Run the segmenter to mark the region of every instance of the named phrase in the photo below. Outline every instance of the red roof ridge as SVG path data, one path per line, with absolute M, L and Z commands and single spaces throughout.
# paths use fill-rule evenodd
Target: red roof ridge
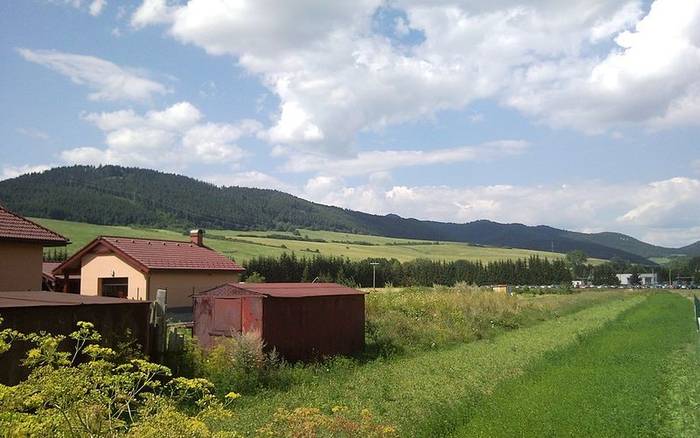
M 99 244 L 105 245 L 130 265 L 143 272 L 154 270 L 182 270 L 211 271 L 225 271 L 240 272 L 246 270 L 233 260 L 204 245 L 200 246 L 186 241 L 179 241 L 123 236 L 98 236 L 55 269 L 53 274 L 60 275 L 66 271 L 73 272 L 79 269 L 78 263 L 83 256 L 91 251 Z M 151 243 L 162 243 L 162 245 L 151 245 Z
M 122 239 L 131 240 L 154 241 L 168 242 L 177 243 L 190 243 L 190 240 L 181 240 L 165 239 L 159 238 L 137 237 L 124 236 L 108 235 L 98 235 L 97 238 L 103 238 Z
M 247 283 L 243 282 L 235 283 L 229 282 L 196 294 L 196 296 L 205 295 L 224 295 L 228 294 L 230 287 L 237 290 L 231 293 L 237 294 L 241 292 L 279 298 L 299 298 L 319 296 L 360 295 L 365 295 L 365 292 L 336 283 Z

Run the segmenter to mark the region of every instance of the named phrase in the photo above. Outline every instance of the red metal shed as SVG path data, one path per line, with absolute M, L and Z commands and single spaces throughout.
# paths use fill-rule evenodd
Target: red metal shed
M 205 348 L 212 346 L 218 337 L 228 335 L 234 332 L 258 332 L 268 348 L 275 348 L 286 360 L 309 360 L 332 355 L 352 355 L 360 353 L 364 347 L 364 328 L 365 320 L 364 293 L 355 289 L 332 283 L 228 283 L 194 296 L 194 334 Z

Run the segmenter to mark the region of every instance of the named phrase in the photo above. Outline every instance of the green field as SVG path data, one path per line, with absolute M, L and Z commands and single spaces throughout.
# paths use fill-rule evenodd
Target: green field
M 627 436 L 699 436 L 698 411 L 693 408 L 690 391 L 697 391 L 699 386 L 690 384 L 674 388 L 672 382 L 680 367 L 692 369 L 692 362 L 686 362 L 677 355 L 697 353 L 697 335 L 694 331 L 692 313 L 687 301 L 676 295 L 660 294 L 649 297 L 646 302 L 627 311 L 600 331 L 590 335 L 570 347 L 549 353 L 521 379 L 511 381 L 497 389 L 494 394 L 470 412 L 469 420 L 456 431 L 455 436 Z M 676 428 L 676 420 L 687 421 L 689 428 Z M 698 363 L 696 354 L 694 359 L 696 376 Z M 676 403 L 672 410 L 667 405 Z M 686 383 L 692 382 L 687 375 Z M 687 408 L 684 413 L 683 399 Z
M 441 242 L 401 239 L 325 231 L 298 230 L 298 236 L 288 232 L 260 231 L 210 230 L 205 237 L 206 245 L 238 261 L 243 261 L 260 256 L 275 256 L 292 252 L 301 257 L 318 255 L 333 256 L 342 256 L 358 260 L 373 257 L 390 259 L 395 258 L 402 261 L 424 258 L 436 260 L 480 260 L 484 262 L 500 260 L 526 258 L 532 255 L 554 258 L 562 258 L 563 254 L 519 249 L 475 246 L 463 243 Z M 69 253 L 73 253 L 97 236 L 106 235 L 169 239 L 186 241 L 189 237 L 177 231 L 121 226 L 109 226 L 36 218 L 31 219 L 69 238 L 72 242 L 68 247 Z
M 251 433 L 269 420 L 277 408 L 316 407 L 327 413 L 335 406 L 346 406 L 352 413 L 368 408 L 378 423 L 395 427 L 401 436 L 695 436 L 700 427 L 700 414 L 697 409 L 700 394 L 698 341 L 689 300 L 675 294 L 591 293 L 544 298 L 518 297 L 516 314 L 527 315 L 536 303 L 546 305 L 549 311 L 532 318 L 515 318 L 522 326 L 479 340 L 460 339 L 451 344 L 436 333 L 437 346 L 420 344 L 410 353 L 371 361 L 365 364 L 347 361 L 334 362 L 325 366 L 297 369 L 294 384 L 281 390 L 270 389 L 242 398 L 236 406 L 235 430 Z M 377 306 L 382 318 L 392 318 L 387 309 L 401 306 L 412 315 L 412 297 L 382 298 L 369 307 Z M 480 305 L 473 302 L 467 306 L 489 319 L 502 312 L 494 310 L 494 304 Z M 423 302 L 414 309 L 427 307 L 437 320 L 448 321 L 436 307 Z M 425 333 L 440 332 L 433 323 L 427 320 Z M 461 306 L 450 297 L 451 306 L 456 312 Z M 397 336 L 409 340 L 414 336 L 408 332 Z M 404 301 L 394 306 L 384 299 Z M 462 328 L 474 326 L 472 321 Z

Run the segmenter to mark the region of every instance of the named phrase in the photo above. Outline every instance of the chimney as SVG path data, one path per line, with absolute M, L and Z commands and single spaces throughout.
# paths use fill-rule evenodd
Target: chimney
M 194 229 L 190 231 L 190 238 L 192 243 L 198 246 L 203 246 L 203 240 L 204 230 L 202 229 Z

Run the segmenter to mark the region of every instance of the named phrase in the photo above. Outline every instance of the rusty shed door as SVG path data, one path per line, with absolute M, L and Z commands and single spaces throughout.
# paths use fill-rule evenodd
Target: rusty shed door
M 233 331 L 241 332 L 241 298 L 218 298 L 215 300 L 214 317 L 214 331 L 227 334 Z
M 242 330 L 245 332 L 256 332 L 262 335 L 262 314 L 263 310 L 262 297 L 244 297 L 242 305 Z

